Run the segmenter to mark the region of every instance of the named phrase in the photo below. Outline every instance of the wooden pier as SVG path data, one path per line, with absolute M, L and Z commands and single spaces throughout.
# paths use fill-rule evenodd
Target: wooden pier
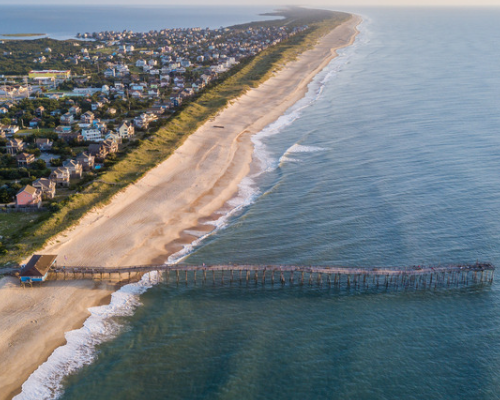
M 472 264 L 463 264 L 428 266 L 356 268 L 352 267 L 328 266 L 255 265 L 186 265 L 176 264 L 146 265 L 114 268 L 57 266 L 51 270 L 50 280 L 72 280 L 89 279 L 100 280 L 113 279 L 122 282 L 129 282 L 150 272 L 157 272 L 155 279 L 159 282 L 182 284 L 210 283 L 217 284 L 251 284 L 313 285 L 343 288 L 361 289 L 378 288 L 412 288 L 419 289 L 452 286 L 464 286 L 474 284 L 489 284 L 493 282 L 495 268 L 491 263 L 478 263 Z

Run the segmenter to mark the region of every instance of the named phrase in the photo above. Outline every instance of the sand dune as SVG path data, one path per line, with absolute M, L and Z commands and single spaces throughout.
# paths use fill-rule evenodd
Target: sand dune
M 87 214 L 77 226 L 53 239 L 44 249 L 44 253 L 59 254 L 59 262 L 68 265 L 95 265 L 112 266 L 145 264 L 165 261 L 168 256 L 193 240 L 193 236 L 185 231 L 206 231 L 210 227 L 199 223 L 208 220 L 237 193 L 239 183 L 249 172 L 253 150 L 251 137 L 276 119 L 305 94 L 311 79 L 335 57 L 335 50 L 353 43 L 360 17 L 354 17 L 321 39 L 316 47 L 304 53 L 295 61 L 287 65 L 266 82 L 237 99 L 213 120 L 208 122 L 188 138 L 184 144 L 168 159 L 147 174 L 143 179 L 116 195 L 108 205 Z M 64 343 L 64 332 L 81 326 L 88 314 L 87 308 L 98 304 L 111 293 L 110 288 L 96 286 L 91 282 L 49 282 L 41 288 L 20 289 L 13 279 L 4 279 L 0 285 L 0 399 L 10 398 L 27 378 L 51 353 L 56 347 Z

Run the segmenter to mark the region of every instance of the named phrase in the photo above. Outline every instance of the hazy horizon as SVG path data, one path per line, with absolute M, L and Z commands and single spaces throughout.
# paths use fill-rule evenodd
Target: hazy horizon
M 183 7 L 192 5 L 195 6 L 222 6 L 226 5 L 231 6 L 257 6 L 276 7 L 288 5 L 310 7 L 324 7 L 330 9 L 337 7 L 447 7 L 500 7 L 500 0 L 480 0 L 476 1 L 466 0 L 423 0 L 419 1 L 413 0 L 337 0 L 333 1 L 319 0 L 306 3 L 302 0 L 274 0 L 271 2 L 264 0 L 243 1 L 235 5 L 233 0 L 218 0 L 212 1 L 184 0 L 180 6 L 178 1 L 168 0 L 146 0 L 139 6 L 179 6 Z M 32 0 L 0 0 L 0 5 L 94 5 L 107 5 L 136 6 L 137 2 L 133 0 L 88 0 L 83 4 L 74 0 L 52 0 L 42 3 Z

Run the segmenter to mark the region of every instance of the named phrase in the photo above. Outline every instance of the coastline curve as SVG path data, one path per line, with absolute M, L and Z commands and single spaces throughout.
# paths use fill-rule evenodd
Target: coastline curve
M 44 252 L 56 252 L 69 263 L 74 265 L 97 264 L 111 267 L 125 263 L 151 263 L 166 262 L 169 256 L 184 248 L 185 245 L 213 230 L 206 222 L 221 217 L 216 213 L 238 194 L 240 184 L 249 174 L 254 152 L 252 137 L 281 116 L 307 93 L 309 82 L 336 57 L 338 49 L 352 45 L 359 32 L 357 28 L 362 18 L 353 15 L 350 19 L 323 37 L 314 49 L 309 50 L 287 65 L 267 81 L 234 101 L 213 120 L 206 123 L 186 140 L 171 157 L 152 170 L 138 182 L 115 196 L 110 204 L 85 216 L 77 226 L 57 236 L 44 248 Z M 73 310 L 63 304 L 58 304 L 58 313 L 66 312 L 68 317 L 73 316 L 72 323 L 58 326 L 66 331 L 82 326 L 81 318 L 75 326 L 75 319 L 82 314 L 81 309 Z M 110 296 L 111 289 L 94 290 L 94 297 L 87 308 L 102 301 Z M 59 340 L 53 340 L 49 355 L 66 341 L 61 330 Z M 68 286 L 66 290 L 76 296 L 80 288 Z M 33 369 L 48 357 L 41 355 Z M 226 129 L 212 129 L 216 125 Z

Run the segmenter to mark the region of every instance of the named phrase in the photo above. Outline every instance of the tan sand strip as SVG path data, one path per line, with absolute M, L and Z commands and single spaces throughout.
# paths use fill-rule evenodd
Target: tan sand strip
M 167 160 L 151 171 L 141 180 L 115 196 L 109 205 L 86 215 L 76 227 L 58 236 L 44 249 L 44 253 L 59 254 L 59 264 L 116 266 L 159 262 L 194 238 L 183 231 L 207 229 L 199 223 L 209 218 L 237 193 L 239 183 L 248 174 L 253 152 L 251 137 L 280 116 L 306 93 L 308 84 L 336 55 L 335 50 L 353 43 L 361 18 L 354 17 L 324 37 L 315 48 L 306 52 L 257 88 L 246 93 L 189 137 L 183 145 Z M 0 282 L 0 399 L 10 399 L 13 393 L 18 393 L 22 384 L 35 369 L 48 358 L 54 349 L 65 342 L 64 332 L 80 327 L 89 314 L 87 310 L 110 296 L 111 288 L 96 287 L 90 282 L 50 282 L 41 288 L 21 290 L 15 280 L 8 278 Z

